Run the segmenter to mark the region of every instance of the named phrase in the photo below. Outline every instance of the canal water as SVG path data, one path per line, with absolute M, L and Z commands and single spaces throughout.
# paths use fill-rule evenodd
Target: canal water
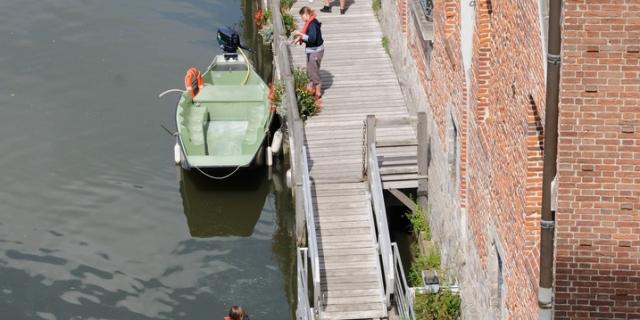
M 203 70 L 218 51 L 214 32 L 219 25 L 230 25 L 244 32 L 245 41 L 257 50 L 253 56 L 266 79 L 271 69 L 267 50 L 259 48 L 252 21 L 256 0 L 108 0 L 4 0 L 0 2 L 0 319 L 220 319 L 232 304 L 242 304 L 254 319 L 286 319 L 292 316 L 295 280 L 293 221 L 290 195 L 282 185 L 282 164 L 271 173 L 260 171 L 236 178 L 228 184 L 217 184 L 173 166 L 173 138 L 161 129 L 160 124 L 172 127 L 176 95 L 158 99 L 158 92 L 183 86 L 184 72 L 193 65 Z

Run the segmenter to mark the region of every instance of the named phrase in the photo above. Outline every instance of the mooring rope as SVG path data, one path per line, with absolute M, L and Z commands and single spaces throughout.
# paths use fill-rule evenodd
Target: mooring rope
M 211 179 L 218 180 L 223 180 L 228 178 L 235 174 L 242 166 L 237 166 L 232 172 L 224 176 L 220 177 L 215 176 L 205 173 L 204 171 L 197 167 L 194 167 L 195 169 L 205 176 Z

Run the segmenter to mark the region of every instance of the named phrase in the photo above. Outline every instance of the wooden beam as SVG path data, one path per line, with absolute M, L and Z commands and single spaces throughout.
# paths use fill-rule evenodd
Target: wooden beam
M 411 210 L 415 209 L 416 205 L 416 203 L 410 198 L 398 189 L 388 189 L 389 192 L 408 208 Z

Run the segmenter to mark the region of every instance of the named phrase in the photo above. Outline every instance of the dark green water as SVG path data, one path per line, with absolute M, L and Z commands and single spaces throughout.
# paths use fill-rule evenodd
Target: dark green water
M 233 182 L 231 187 L 213 184 L 189 173 L 177 172 L 173 164 L 173 139 L 159 128 L 161 123 L 172 126 L 175 96 L 159 100 L 156 95 L 167 88 L 182 87 L 185 70 L 192 65 L 203 69 L 218 51 L 214 31 L 222 23 L 238 27 L 250 40 L 254 31 L 250 21 L 255 0 L 186 0 L 182 1 L 152 0 L 6 0 L 0 1 L 0 319 L 220 319 L 231 304 L 242 304 L 255 319 L 290 319 L 294 290 L 294 244 L 291 236 L 292 218 L 288 192 L 279 192 L 263 171 Z M 258 53 L 256 60 L 265 77 L 269 77 L 268 57 Z

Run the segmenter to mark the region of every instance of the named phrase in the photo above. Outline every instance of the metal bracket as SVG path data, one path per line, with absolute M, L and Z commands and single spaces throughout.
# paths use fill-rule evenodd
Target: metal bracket
M 559 65 L 561 62 L 561 57 L 560 55 L 550 54 L 552 53 L 547 53 L 547 62 L 555 65 Z
M 555 221 L 551 220 L 541 220 L 540 223 L 542 229 L 553 229 L 555 226 Z

